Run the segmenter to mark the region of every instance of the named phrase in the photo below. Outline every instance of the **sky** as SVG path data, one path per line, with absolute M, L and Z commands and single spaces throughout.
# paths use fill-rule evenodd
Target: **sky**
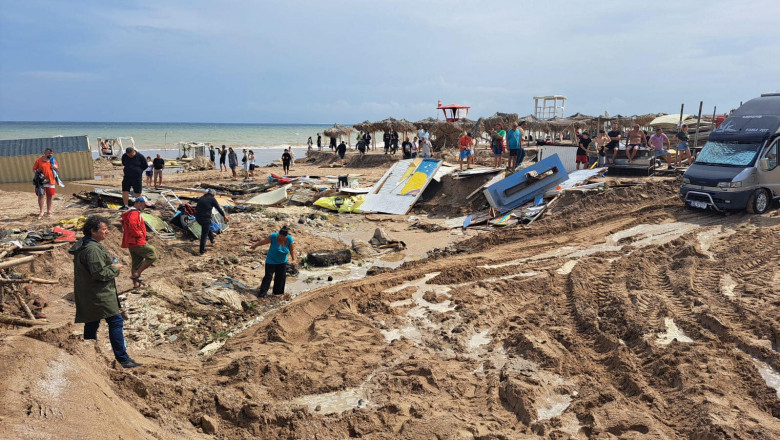
M 0 0 L 0 121 L 320 123 L 349 123 L 393 117 L 414 120 L 436 115 L 437 101 L 471 106 L 471 120 L 497 112 L 533 114 L 533 96 L 559 94 L 567 96 L 565 113 L 610 114 L 679 113 L 681 104 L 694 115 L 703 100 L 704 114 L 729 110 L 762 93 L 780 91 L 780 0 L 656 1 L 652 2 L 555 0 L 539 1 L 363 1 L 123 0 Z

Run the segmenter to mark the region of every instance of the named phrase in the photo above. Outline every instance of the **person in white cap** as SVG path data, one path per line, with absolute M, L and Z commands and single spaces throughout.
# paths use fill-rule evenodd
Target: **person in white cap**
M 139 196 L 135 200 L 132 208 L 128 210 L 121 215 L 121 222 L 123 230 L 122 248 L 128 248 L 131 256 L 131 278 L 134 288 L 139 288 L 145 284 L 140 277 L 142 272 L 152 265 L 158 259 L 155 248 L 147 243 L 147 232 L 144 220 L 141 214 L 145 208 L 151 206 L 147 198 L 143 196 Z

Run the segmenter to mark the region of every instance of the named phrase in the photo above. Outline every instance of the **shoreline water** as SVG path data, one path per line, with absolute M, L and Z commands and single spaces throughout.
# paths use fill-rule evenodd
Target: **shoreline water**
M 265 149 L 305 146 L 310 135 L 316 147 L 316 136 L 331 125 L 329 124 L 254 124 L 232 123 L 144 123 L 122 122 L 0 122 L 0 139 L 20 139 L 65 136 L 87 135 L 93 152 L 97 147 L 97 138 L 133 137 L 137 150 L 176 150 L 177 142 L 199 142 L 210 143 L 216 146 L 224 145 L 241 148 Z

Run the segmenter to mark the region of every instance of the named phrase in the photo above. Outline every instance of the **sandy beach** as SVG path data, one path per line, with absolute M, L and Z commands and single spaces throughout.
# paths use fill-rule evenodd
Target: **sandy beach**
M 134 291 L 126 273 L 116 279 L 128 317 L 124 327 L 130 354 L 145 366 L 125 371 L 114 362 L 108 340 L 102 333 L 97 344 L 81 341 L 81 326 L 73 324 L 73 267 L 66 247 L 57 247 L 16 271 L 58 281 L 56 285 L 33 285 L 31 294 L 45 300 L 46 324 L 29 327 L 0 326 L 0 355 L 4 368 L 0 437 L 91 437 L 109 429 L 122 438 L 341 438 L 341 433 L 367 438 L 428 438 L 433 431 L 441 438 L 615 438 L 712 438 L 753 431 L 755 439 L 780 436 L 778 390 L 780 315 L 776 275 L 777 253 L 771 237 L 780 234 L 777 210 L 763 216 L 711 214 L 686 210 L 677 197 L 679 177 L 633 179 L 605 178 L 606 190 L 563 195 L 545 216 L 532 224 L 488 231 L 440 227 L 455 211 L 444 209 L 447 194 L 463 193 L 449 183 L 406 215 L 340 214 L 309 206 L 281 206 L 230 215 L 230 228 L 200 257 L 195 240 L 150 238 L 161 259 L 143 275 L 149 286 Z M 353 262 L 326 268 L 301 267 L 282 298 L 255 298 L 262 274 L 262 253 L 250 253 L 244 243 L 276 231 L 283 224 L 289 225 L 301 256 L 313 251 L 349 249 Z M 104 247 L 127 263 L 116 210 L 86 207 L 63 189 L 51 218 L 37 219 L 35 197 L 29 192 L 0 192 L 2 229 L 51 227 L 61 220 L 92 214 L 109 216 L 112 226 Z M 317 163 L 295 163 L 292 175 L 359 175 L 361 185 L 375 183 L 395 160 L 373 152 L 358 165 L 351 151 L 347 167 L 329 167 L 333 159 L 320 154 Z M 165 174 L 165 184 L 178 188 L 196 187 L 199 182 L 231 183 L 227 174 L 212 170 Z M 104 162 L 96 164 L 98 179 L 80 185 L 118 186 L 114 166 Z M 382 249 L 368 243 L 378 227 L 406 247 Z M 260 167 L 254 181 L 261 182 L 280 167 Z M 153 211 L 164 218 L 172 215 L 159 204 Z M 76 423 L 52 424 L 57 419 L 80 420 Z M 4 314 L 13 310 L 13 304 L 4 302 Z M 84 401 L 101 405 L 95 413 Z

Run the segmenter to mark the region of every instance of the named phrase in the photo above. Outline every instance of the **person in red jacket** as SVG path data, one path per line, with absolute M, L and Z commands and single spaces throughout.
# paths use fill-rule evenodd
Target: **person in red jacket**
M 146 207 L 151 205 L 146 197 L 140 196 L 135 199 L 133 207 L 121 215 L 121 222 L 123 230 L 122 248 L 128 248 L 131 256 L 131 278 L 134 288 L 138 288 L 144 285 L 140 277 L 143 271 L 152 265 L 158 259 L 155 248 L 147 243 L 147 233 L 145 223 L 141 214 Z

